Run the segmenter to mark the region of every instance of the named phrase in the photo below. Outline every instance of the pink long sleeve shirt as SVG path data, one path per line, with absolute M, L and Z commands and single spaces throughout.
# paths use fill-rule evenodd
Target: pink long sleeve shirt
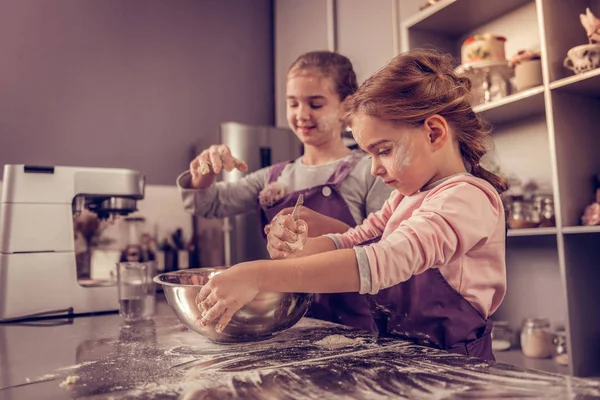
M 504 297 L 506 289 L 505 245 L 505 219 L 502 201 L 495 189 L 487 182 L 464 172 L 442 180 L 410 196 L 403 196 L 395 190 L 381 210 L 369 215 L 362 224 L 341 235 L 328 235 L 336 244 L 338 248 L 354 248 L 358 261 L 361 285 L 360 292 L 373 294 L 404 281 L 431 268 L 438 268 L 450 286 L 468 301 L 486 318 L 497 310 Z M 381 241 L 360 247 L 360 243 L 381 235 Z

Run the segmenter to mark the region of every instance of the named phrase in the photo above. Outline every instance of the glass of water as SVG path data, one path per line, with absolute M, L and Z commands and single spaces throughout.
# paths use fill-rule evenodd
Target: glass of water
M 152 261 L 148 262 L 123 262 L 117 263 L 118 291 L 120 307 L 120 314 L 126 322 L 133 322 L 151 319 L 155 312 L 156 290 L 156 285 L 153 281 L 153 278 L 156 273 L 156 263 Z

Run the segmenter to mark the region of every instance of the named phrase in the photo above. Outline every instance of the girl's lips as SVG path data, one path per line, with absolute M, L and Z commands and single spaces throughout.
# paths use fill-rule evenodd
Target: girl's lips
M 314 127 L 297 127 L 298 131 L 304 134 L 306 134 L 310 132 L 316 128 Z
M 393 180 L 390 180 L 389 181 L 385 181 L 383 182 L 388 185 L 392 185 L 397 181 Z

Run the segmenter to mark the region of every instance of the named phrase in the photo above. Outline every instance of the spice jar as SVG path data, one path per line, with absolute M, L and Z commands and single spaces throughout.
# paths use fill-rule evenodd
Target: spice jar
M 513 332 L 508 325 L 508 321 L 494 321 L 493 329 L 491 333 L 492 341 L 492 351 L 505 351 L 510 349 L 512 342 Z
M 566 339 L 566 333 L 563 331 L 557 331 L 554 337 L 555 353 L 554 358 L 555 362 L 560 365 L 568 365 L 569 360 L 568 359 Z
M 541 202 L 540 219 L 540 227 L 555 227 L 555 215 L 553 199 L 552 197 L 544 197 Z
M 553 336 L 550 330 L 550 321 L 546 318 L 528 318 L 524 321 L 521 333 L 521 348 L 524 355 L 530 358 L 547 358 L 552 356 L 554 351 Z
M 533 210 L 533 204 L 530 202 L 522 200 L 518 200 L 514 199 L 512 203 L 512 206 L 510 210 L 510 216 L 508 221 L 509 227 L 513 229 L 530 228 L 536 227 L 538 223 L 532 220 Z

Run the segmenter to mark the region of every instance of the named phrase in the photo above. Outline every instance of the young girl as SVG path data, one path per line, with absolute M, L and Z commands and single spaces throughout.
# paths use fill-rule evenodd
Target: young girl
M 381 210 L 372 214 L 359 226 L 345 233 L 306 239 L 306 225 L 287 216 L 278 217 L 271 225 L 268 248 L 272 257 L 288 259 L 258 261 L 236 265 L 211 279 L 200 291 L 198 299 L 209 310 L 200 322 L 204 325 L 220 317 L 216 328 L 221 331 L 236 311 L 262 291 L 330 293 L 352 291 L 370 294 L 372 307 L 381 333 L 410 338 L 448 351 L 492 360 L 490 315 L 498 308 L 505 294 L 505 227 L 503 206 L 499 194 L 507 188 L 502 179 L 486 170 L 479 163 L 485 152 L 484 141 L 487 133 L 469 104 L 470 81 L 454 75 L 451 58 L 426 50 L 415 50 L 400 55 L 371 77 L 346 104 L 356 142 L 372 156 L 371 172 L 396 189 Z M 290 254 L 288 243 L 296 242 L 305 245 L 302 251 Z
M 215 176 L 223 169 L 229 171 L 235 168 L 246 171 L 248 166 L 241 160 L 234 158 L 226 145 L 215 145 L 202 152 L 190 165 L 190 170 L 178 178 L 185 209 L 199 216 L 221 218 L 254 211 L 260 207 L 263 223 L 268 224 L 275 215 L 288 213 L 301 193 L 305 197 L 301 217 L 311 224 L 311 237 L 326 233 L 343 232 L 361 222 L 371 212 L 379 210 L 392 191 L 379 179 L 369 174 L 370 161 L 363 152 L 349 150 L 342 140 L 343 101 L 358 88 L 352 65 L 346 57 L 332 52 L 320 51 L 303 54 L 290 67 L 287 78 L 287 116 L 290 127 L 304 145 L 304 156 L 287 163 L 281 163 L 249 174 L 235 184 L 222 182 L 215 183 Z M 319 295 L 312 304 L 309 312 L 311 316 L 364 329 L 377 330 L 366 297 L 357 293 Z

